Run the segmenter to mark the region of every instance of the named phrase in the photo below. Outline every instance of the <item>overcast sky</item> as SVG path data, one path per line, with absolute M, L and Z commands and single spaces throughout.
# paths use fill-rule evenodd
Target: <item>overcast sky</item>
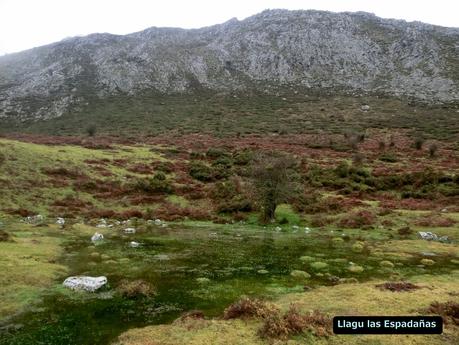
M 0 0 L 0 55 L 23 50 L 57 41 L 67 37 L 99 32 L 107 32 L 117 34 L 124 34 L 142 30 L 152 26 L 169 26 L 187 28 L 194 28 L 221 23 L 235 16 L 240 20 L 268 8 L 309 9 L 328 10 L 337 12 L 346 11 L 364 11 L 371 12 L 381 17 L 403 19 L 410 21 L 417 20 L 437 25 L 459 27 L 459 1 L 451 0 L 285 0 L 227 0 L 223 1 L 213 0 L 181 0 L 53 0 Z

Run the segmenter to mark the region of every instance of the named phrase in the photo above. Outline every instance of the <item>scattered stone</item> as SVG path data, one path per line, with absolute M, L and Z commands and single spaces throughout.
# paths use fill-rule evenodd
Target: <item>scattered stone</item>
M 211 232 L 213 233 L 209 233 L 209 237 L 213 237 L 214 238 L 218 237 L 218 234 L 215 232 Z
M 61 217 L 58 217 L 56 221 L 56 225 L 57 224 L 61 226 L 64 226 L 65 224 L 65 219 Z
M 156 224 L 154 225 L 158 225 L 158 226 L 162 224 L 162 221 L 159 219 L 155 219 L 154 223 Z
M 140 243 L 133 241 L 132 240 L 129 244 L 130 247 L 133 248 L 138 248 L 140 245 Z
M 435 264 L 435 261 L 430 259 L 423 259 L 419 262 L 422 262 L 420 263 L 426 266 L 431 266 Z
M 365 104 L 366 105 L 362 105 L 361 108 L 362 111 L 366 111 L 370 110 L 370 106 Z
M 385 260 L 382 261 L 378 264 L 382 267 L 389 268 L 393 268 L 394 266 L 394 265 L 391 261 Z
M 299 279 L 307 279 L 311 277 L 312 276 L 308 273 L 304 271 L 298 270 L 294 270 L 289 274 L 293 277 Z
M 125 228 L 124 231 L 124 233 L 128 234 L 132 234 L 136 233 L 136 229 L 134 228 Z
M 440 237 L 434 233 L 430 232 L 418 232 L 419 235 L 422 239 L 430 241 L 437 241 L 445 243 L 449 242 L 449 240 L 448 236 L 442 236 Z
M 98 242 L 103 240 L 104 238 L 103 234 L 101 234 L 97 232 L 91 237 L 91 241 L 94 243 Z
M 25 221 L 32 224 L 39 223 L 43 221 L 44 219 L 45 218 L 41 215 L 40 214 L 33 216 L 29 216 L 25 218 Z
M 95 226 L 98 228 L 105 228 L 107 227 L 107 223 L 105 219 L 100 219 L 98 224 Z
M 278 226 L 276 228 L 275 226 L 275 231 L 278 232 L 282 231 L 282 228 Z
M 93 292 L 99 289 L 103 286 L 107 284 L 107 278 L 104 276 L 95 277 L 85 276 L 73 276 L 65 279 L 63 285 L 68 288 L 74 290 L 85 290 L 83 291 Z
M 434 257 L 432 256 L 436 256 L 438 255 L 432 252 L 421 252 L 421 255 L 425 256 Z

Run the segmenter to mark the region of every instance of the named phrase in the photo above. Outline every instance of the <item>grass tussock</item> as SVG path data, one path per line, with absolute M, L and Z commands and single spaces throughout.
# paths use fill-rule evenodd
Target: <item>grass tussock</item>
M 453 324 L 459 327 L 459 303 L 453 301 L 449 301 L 442 303 L 436 301 L 432 303 L 427 310 L 429 313 L 436 314 L 442 316 L 445 324 Z
M 258 299 L 253 299 L 245 297 L 227 307 L 224 312 L 223 319 L 227 320 L 231 319 L 242 318 L 266 318 L 270 315 L 277 313 L 278 309 L 273 305 L 265 302 Z
M 124 297 L 134 299 L 134 298 L 149 297 L 156 295 L 156 289 L 152 285 L 147 282 L 143 280 L 139 279 L 139 280 L 130 281 L 126 280 L 122 280 L 116 290 Z
M 259 331 L 259 335 L 263 338 L 277 338 L 284 339 L 290 336 L 300 334 L 310 330 L 315 336 L 327 336 L 332 334 L 332 324 L 330 318 L 318 311 L 314 311 L 308 314 L 302 314 L 295 305 L 291 305 L 287 312 L 282 317 L 279 313 L 275 313 L 266 318 L 264 323 Z

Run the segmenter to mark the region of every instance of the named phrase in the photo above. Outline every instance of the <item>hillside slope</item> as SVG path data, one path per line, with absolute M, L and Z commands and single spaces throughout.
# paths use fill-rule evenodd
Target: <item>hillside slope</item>
M 234 19 L 222 24 L 199 29 L 153 28 L 123 36 L 100 34 L 71 38 L 53 44 L 6 56 L 0 58 L 0 119 L 19 121 L 55 118 L 70 113 L 83 112 L 111 97 L 182 93 L 207 90 L 225 93 L 254 91 L 273 95 L 289 86 L 295 93 L 304 94 L 314 89 L 327 93 L 343 92 L 352 96 L 368 93 L 413 98 L 433 103 L 459 101 L 459 29 L 434 26 L 417 22 L 383 19 L 367 13 L 335 13 L 315 11 L 268 10 L 241 21 Z M 139 109 L 147 109 L 149 104 L 140 104 Z

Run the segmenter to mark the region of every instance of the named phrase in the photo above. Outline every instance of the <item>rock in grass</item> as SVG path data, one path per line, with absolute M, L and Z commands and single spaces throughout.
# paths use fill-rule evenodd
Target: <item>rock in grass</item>
M 348 270 L 353 273 L 360 273 L 364 271 L 364 268 L 362 266 L 356 265 L 352 265 L 348 267 Z
M 304 271 L 298 270 L 294 270 L 289 274 L 293 277 L 299 279 L 307 279 L 311 277 L 310 274 Z
M 421 260 L 421 264 L 422 264 L 426 266 L 431 266 L 435 264 L 435 261 L 430 259 L 423 259 Z
M 136 229 L 134 228 L 126 228 L 125 230 L 124 228 L 124 233 L 128 234 L 132 234 L 136 233 Z
M 131 241 L 129 245 L 131 248 L 138 248 L 140 245 L 140 243 L 133 241 Z
M 91 241 L 94 243 L 96 243 L 102 241 L 104 238 L 105 237 L 101 234 L 97 232 L 91 237 Z
M 256 272 L 263 275 L 270 273 L 269 272 L 269 271 L 264 269 L 261 269 Z
M 316 261 L 318 262 L 314 262 L 310 264 L 310 267 L 317 270 L 321 270 L 327 268 L 328 266 L 328 264 L 324 262 Z
M 391 261 L 385 260 L 382 261 L 378 264 L 382 267 L 389 268 L 393 268 L 394 266 L 394 265 Z
M 95 277 L 85 276 L 73 276 L 65 279 L 63 285 L 68 288 L 74 290 L 80 290 L 84 291 L 93 292 L 99 289 L 103 286 L 107 284 L 107 278 L 104 276 Z

